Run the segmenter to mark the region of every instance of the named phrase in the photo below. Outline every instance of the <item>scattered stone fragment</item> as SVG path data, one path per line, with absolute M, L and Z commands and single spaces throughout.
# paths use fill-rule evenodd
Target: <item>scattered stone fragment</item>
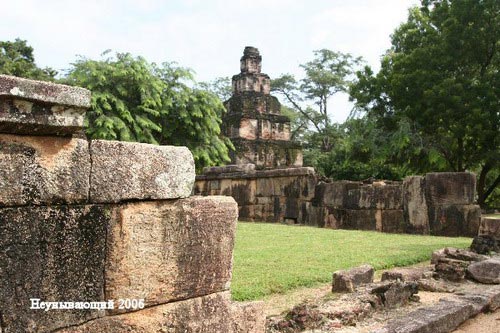
M 435 272 L 434 277 L 443 279 L 457 282 L 464 279 L 466 273 L 467 267 L 469 263 L 465 261 L 453 259 L 445 258 L 440 258 L 435 266 Z
M 423 291 L 436 292 L 441 292 L 452 293 L 456 290 L 455 286 L 447 282 L 441 280 L 437 280 L 432 278 L 424 278 L 426 279 L 421 279 L 417 282 L 419 290 Z
M 500 259 L 489 259 L 484 261 L 472 263 L 467 269 L 467 273 L 475 280 L 482 283 L 489 284 L 500 284 Z
M 433 268 L 430 266 L 423 267 L 401 268 L 396 268 L 383 272 L 381 279 L 383 281 L 393 280 L 408 281 L 416 281 L 422 278 L 426 272 L 430 272 Z
M 476 261 L 480 261 L 488 259 L 488 257 L 471 251 L 461 249 L 453 248 L 445 248 L 433 252 L 432 255 L 431 264 L 437 264 L 438 260 L 444 258 L 453 259 L 470 262 Z
M 364 265 L 348 270 L 337 271 L 333 273 L 333 281 L 332 292 L 354 292 L 356 288 L 363 284 L 372 283 L 374 276 L 374 270 L 372 266 L 368 265 Z
M 415 282 L 408 282 L 393 281 L 389 282 L 386 282 L 372 289 L 370 293 L 377 295 L 380 299 L 382 303 L 385 307 L 391 308 L 396 307 L 407 304 L 411 299 L 412 301 L 414 295 L 418 293 L 418 284 Z

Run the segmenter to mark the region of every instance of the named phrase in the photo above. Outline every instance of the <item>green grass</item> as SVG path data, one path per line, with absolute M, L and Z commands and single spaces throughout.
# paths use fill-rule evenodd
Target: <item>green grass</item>
M 303 286 L 308 287 L 331 281 L 331 275 L 333 271 L 357 266 L 366 263 L 373 265 L 377 269 L 382 269 L 413 264 L 430 259 L 432 251 L 446 246 L 464 248 L 471 244 L 471 238 L 455 238 L 381 233 L 365 231 L 335 230 L 301 226 L 293 226 L 265 223 L 245 223 L 239 222 L 237 228 L 231 291 L 234 299 L 239 301 L 260 299 L 269 294 L 280 293 Z

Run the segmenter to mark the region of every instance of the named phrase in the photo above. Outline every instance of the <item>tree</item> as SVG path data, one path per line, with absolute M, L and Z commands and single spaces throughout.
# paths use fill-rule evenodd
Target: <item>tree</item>
M 53 81 L 57 72 L 52 69 L 47 67 L 43 69 L 38 67 L 35 63 L 33 52 L 34 52 L 33 48 L 27 44 L 27 41 L 16 38 L 14 42 L 8 41 L 0 41 L 0 74 L 10 75 L 38 80 Z
M 282 75 L 271 82 L 271 89 L 284 97 L 287 104 L 301 115 L 306 127 L 312 127 L 314 131 L 321 136 L 322 140 L 321 147 L 323 151 L 330 151 L 332 147 L 331 137 L 327 134 L 331 129 L 331 123 L 328 111 L 328 99 L 339 92 L 347 92 L 350 83 L 353 77 L 355 67 L 361 62 L 361 58 L 355 58 L 349 54 L 337 52 L 325 49 L 314 51 L 314 59 L 300 66 L 305 71 L 305 77 L 298 82 L 293 75 L 287 74 Z
M 478 201 L 482 206 L 500 182 L 499 166 L 500 162 L 500 77 L 499 73 L 500 63 L 500 3 L 496 0 L 421 0 L 421 8 L 411 8 L 408 19 L 392 34 L 392 46 L 384 56 L 380 72 L 375 75 L 367 68 L 358 74 L 358 81 L 351 90 L 351 97 L 359 108 L 365 110 L 375 118 L 379 126 L 388 131 L 401 119 L 409 119 L 419 135 L 423 139 L 420 152 L 425 151 L 428 155 L 427 162 L 420 159 L 410 161 L 413 169 L 424 171 L 462 171 L 469 170 L 478 172 Z M 491 179 L 492 172 L 498 175 L 495 179 Z
M 229 161 L 228 150 L 232 148 L 230 141 L 220 136 L 220 114 L 225 111 L 222 103 L 214 94 L 198 88 L 189 69 L 178 67 L 172 63 L 165 63 L 160 66 L 147 62 L 143 57 L 134 57 L 127 53 L 117 53 L 115 57 L 109 57 L 107 52 L 102 56 L 108 56 L 100 60 L 81 58 L 73 64 L 66 78 L 66 83 L 82 86 L 92 91 L 91 109 L 87 114 L 88 129 L 87 134 L 92 138 L 143 142 L 157 144 L 184 145 L 191 149 L 198 171 L 204 166 L 220 164 Z

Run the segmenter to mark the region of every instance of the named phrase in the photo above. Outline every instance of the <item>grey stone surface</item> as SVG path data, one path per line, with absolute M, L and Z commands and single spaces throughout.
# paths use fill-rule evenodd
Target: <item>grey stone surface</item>
M 263 309 L 263 304 L 258 302 L 242 304 L 231 303 L 229 292 L 224 292 L 162 305 L 130 313 L 106 317 L 91 321 L 80 326 L 60 330 L 56 333 L 72 333 L 119 332 L 148 333 L 155 332 L 178 333 L 265 333 L 265 317 Z
M 428 209 L 430 231 L 432 235 L 447 236 L 455 237 L 460 236 L 475 237 L 478 233 L 481 220 L 481 208 L 477 205 L 462 205 L 458 204 L 442 205 L 437 205 L 429 204 Z
M 500 258 L 493 258 L 490 259 L 470 264 L 467 269 L 467 273 L 475 280 L 482 283 L 491 284 L 500 284 Z
M 363 265 L 347 270 L 337 271 L 333 273 L 333 279 L 332 292 L 352 292 L 358 287 L 364 284 L 373 282 L 374 274 L 374 270 L 372 266 L 368 265 Z
M 396 319 L 389 322 L 383 329 L 372 331 L 372 333 L 446 333 L 454 330 L 474 313 L 474 307 L 470 304 L 464 302 L 450 301 L 444 300 L 431 307 L 422 308 L 410 313 L 403 318 Z
M 429 234 L 430 230 L 428 216 L 428 209 L 425 194 L 425 177 L 419 176 L 411 176 L 404 179 L 403 184 L 403 205 L 405 224 L 405 232 L 417 234 Z
M 81 88 L 19 78 L 11 76 L 0 75 L 0 133 L 31 135 L 45 135 L 70 136 L 74 133 L 83 130 L 86 109 L 90 106 L 90 91 Z
M 0 97 L 15 97 L 35 101 L 39 101 L 45 103 L 63 105 L 84 108 L 89 108 L 90 104 L 91 92 L 87 89 L 48 82 L 28 79 L 5 75 L 0 75 Z
M 105 207 L 98 205 L 87 205 L 83 206 L 52 206 L 5 208 L 0 209 L 0 311 L 4 333 L 49 332 L 57 328 L 81 323 L 97 317 L 100 313 L 96 310 L 62 310 L 56 311 L 30 310 L 30 298 L 38 298 L 42 301 L 56 302 L 73 301 L 102 301 L 104 285 L 104 264 L 106 225 L 109 218 L 109 212 Z
M 92 163 L 90 198 L 91 202 L 103 203 L 108 202 L 117 202 L 129 200 L 164 199 L 174 199 L 188 197 L 191 193 L 195 178 L 195 169 L 193 156 L 187 147 L 159 146 L 149 144 L 98 140 L 92 140 L 90 150 Z
M 494 237 L 498 239 L 500 239 L 500 217 L 482 217 L 480 226 L 479 231 L 479 235 L 486 235 Z
M 43 204 L 76 203 L 86 202 L 88 198 L 90 169 L 90 158 L 87 140 L 55 137 L 41 137 L 0 134 L 0 206 L 16 206 L 30 204 Z
M 108 232 L 106 263 L 106 280 L 105 293 L 107 299 L 145 299 L 145 307 L 173 301 L 196 297 L 229 289 L 231 277 L 233 244 L 237 217 L 237 204 L 231 197 L 211 196 L 209 197 L 194 197 L 172 201 L 155 201 L 123 204 L 116 206 L 112 213 L 111 223 Z

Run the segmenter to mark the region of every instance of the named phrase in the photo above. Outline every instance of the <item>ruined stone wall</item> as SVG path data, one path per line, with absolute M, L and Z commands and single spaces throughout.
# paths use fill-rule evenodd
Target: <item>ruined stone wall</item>
M 0 75 L 0 333 L 43 332 L 205 332 L 263 332 L 265 319 L 259 304 L 235 304 L 230 301 L 230 287 L 235 227 L 238 213 L 235 201 L 229 197 L 190 197 L 195 177 L 193 157 L 187 148 L 111 141 L 87 141 L 81 134 L 85 112 L 90 104 L 90 92 L 84 89 Z M 44 302 L 106 302 L 114 300 L 114 307 L 106 309 L 61 309 L 57 310 L 29 309 L 33 305 L 43 306 Z M 120 310 L 120 300 L 144 300 L 144 310 L 137 302 Z
M 206 168 L 203 175 L 197 176 L 194 193 L 204 195 L 223 195 L 232 196 L 238 204 L 240 221 L 262 221 L 273 222 L 302 223 L 309 208 L 311 200 L 314 195 L 314 190 L 317 180 L 313 169 L 305 167 L 264 170 L 255 170 L 255 165 L 251 164 L 233 166 Z
M 474 204 L 476 177 L 471 173 L 430 173 L 424 176 L 411 176 L 401 182 L 395 181 L 382 181 L 366 184 L 362 182 L 348 181 L 318 182 L 312 168 L 291 168 L 256 171 L 253 164 L 248 165 L 207 168 L 203 175 L 196 177 L 195 193 L 205 195 L 230 195 L 238 202 L 241 220 L 294 223 L 338 229 L 371 230 L 394 233 L 427 234 L 449 236 L 475 236 L 478 232 L 481 212 L 479 206 Z

